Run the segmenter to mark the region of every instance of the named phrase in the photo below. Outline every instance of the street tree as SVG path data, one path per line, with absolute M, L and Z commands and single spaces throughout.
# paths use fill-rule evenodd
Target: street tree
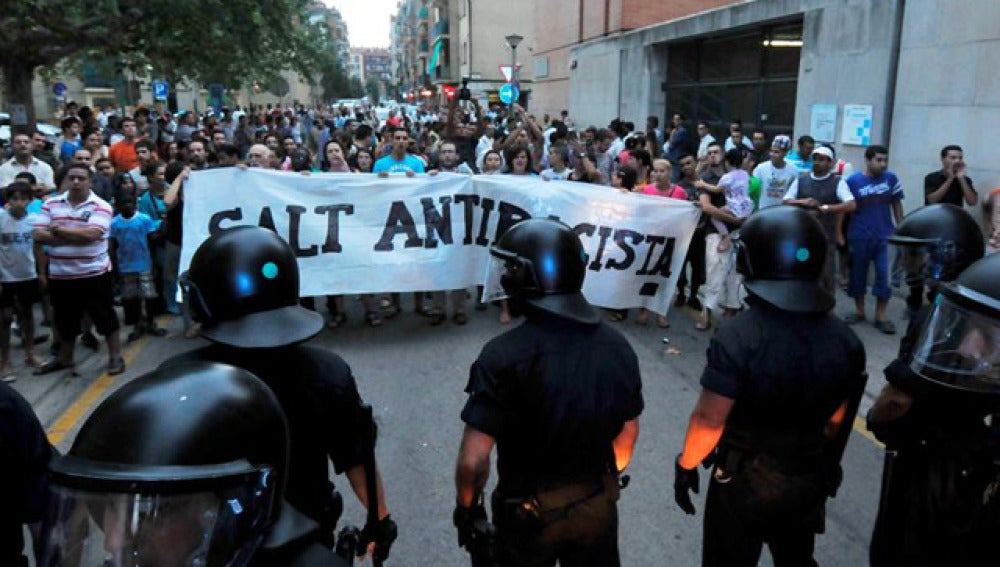
M 367 79 L 365 86 L 365 93 L 369 98 L 372 103 L 377 103 L 381 97 L 381 88 L 378 79 L 371 77 Z
M 19 131 L 34 128 L 35 118 L 31 84 L 38 71 L 72 59 L 117 57 L 120 67 L 146 74 L 151 70 L 174 84 L 180 81 L 200 83 L 218 82 L 233 87 L 253 81 L 267 82 L 283 69 L 293 69 L 308 78 L 315 70 L 325 44 L 322 31 L 308 24 L 306 11 L 308 0 L 56 0 L 19 0 L 4 2 L 0 24 L 0 72 L 9 104 L 24 105 L 29 124 L 16 126 Z

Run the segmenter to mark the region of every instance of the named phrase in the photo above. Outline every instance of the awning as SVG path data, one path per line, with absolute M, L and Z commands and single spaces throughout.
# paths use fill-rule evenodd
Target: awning
M 443 47 L 443 43 L 441 39 L 438 39 L 435 43 L 432 55 L 428 63 L 427 70 L 428 75 L 434 72 L 432 71 L 440 65 L 440 55 Z

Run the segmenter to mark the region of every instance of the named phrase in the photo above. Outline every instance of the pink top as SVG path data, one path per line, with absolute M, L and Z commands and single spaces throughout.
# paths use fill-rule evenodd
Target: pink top
M 646 195 L 661 196 L 684 200 L 688 200 L 688 195 L 685 189 L 684 189 L 678 185 L 673 185 L 669 192 L 665 194 L 659 190 L 655 184 L 648 184 L 642 188 L 641 193 Z

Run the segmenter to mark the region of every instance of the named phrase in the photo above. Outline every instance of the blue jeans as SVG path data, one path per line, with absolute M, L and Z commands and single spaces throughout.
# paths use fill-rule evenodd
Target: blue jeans
M 868 268 L 872 262 L 875 266 L 875 280 L 872 290 L 872 295 L 879 299 L 888 299 L 891 295 L 889 284 L 888 245 L 887 240 L 865 239 L 848 239 L 848 250 L 850 261 L 850 278 L 847 292 L 850 297 L 855 298 L 863 297 L 866 291 Z

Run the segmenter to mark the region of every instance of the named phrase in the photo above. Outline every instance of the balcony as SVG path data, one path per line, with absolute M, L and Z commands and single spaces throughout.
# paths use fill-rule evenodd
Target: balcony
M 440 37 L 449 35 L 449 23 L 448 19 L 442 19 L 435 23 L 432 29 L 431 35 L 431 39 L 435 40 Z

